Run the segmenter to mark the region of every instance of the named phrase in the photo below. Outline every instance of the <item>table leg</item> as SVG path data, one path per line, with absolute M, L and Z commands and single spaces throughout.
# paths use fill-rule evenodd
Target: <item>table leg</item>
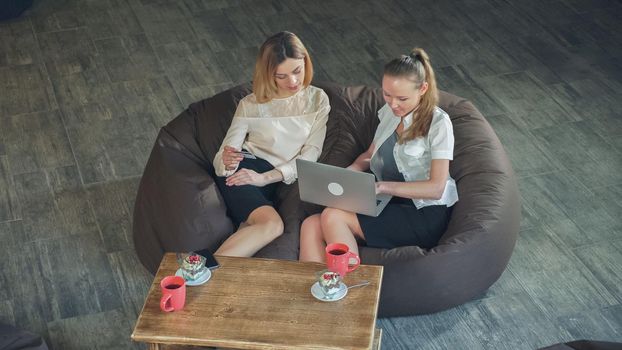
M 374 337 L 372 347 L 373 350 L 381 350 L 381 346 L 382 330 L 379 328 L 375 328 L 374 335 Z
M 160 344 L 156 343 L 150 343 L 149 346 L 149 350 L 160 350 Z

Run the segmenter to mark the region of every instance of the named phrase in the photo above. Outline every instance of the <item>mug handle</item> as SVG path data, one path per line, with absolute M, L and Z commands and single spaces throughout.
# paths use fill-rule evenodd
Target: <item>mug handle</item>
M 160 307 L 162 311 L 169 312 L 173 311 L 174 309 L 170 304 L 167 306 L 172 296 L 171 294 L 165 294 L 167 295 L 163 295 L 160 302 Z
M 348 268 L 347 272 L 349 273 L 355 270 L 360 264 L 360 259 L 358 255 L 354 253 L 350 252 L 349 251 L 348 264 Z M 351 258 L 355 258 L 356 259 L 356 263 L 354 265 L 350 265 L 350 263 L 349 262 Z

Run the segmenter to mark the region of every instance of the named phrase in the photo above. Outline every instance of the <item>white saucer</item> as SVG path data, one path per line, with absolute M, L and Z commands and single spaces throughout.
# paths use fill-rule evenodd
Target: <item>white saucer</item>
M 316 299 L 327 302 L 340 300 L 345 297 L 348 291 L 347 287 L 344 283 L 340 283 L 339 290 L 335 293 L 329 296 L 324 293 L 321 286 L 320 287 L 319 282 L 315 282 L 311 288 L 311 293 Z
M 190 281 L 186 280 L 186 285 L 189 286 L 196 286 L 201 285 L 205 283 L 210 279 L 212 274 L 210 269 L 207 269 L 207 272 L 202 275 L 199 279 L 192 281 Z M 176 271 L 175 275 L 178 276 L 183 277 L 182 271 L 181 268 Z

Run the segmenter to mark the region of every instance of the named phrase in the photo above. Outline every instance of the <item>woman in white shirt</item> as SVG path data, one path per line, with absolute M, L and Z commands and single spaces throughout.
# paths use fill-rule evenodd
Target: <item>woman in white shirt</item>
M 415 245 L 424 248 L 434 248 L 446 228 L 451 214 L 451 208 L 458 198 L 455 182 L 449 174 L 449 163 L 453 158 L 454 135 L 450 117 L 437 106 L 438 94 L 434 73 L 427 54 L 418 47 L 409 54 L 395 59 L 385 65 L 382 87 L 386 104 L 377 112 L 380 121 L 372 143 L 367 151 L 360 155 L 348 168 L 360 171 L 372 170 L 377 179 L 375 192 L 389 194 L 394 197 L 377 218 L 333 208 L 326 208 L 322 213 L 306 218 L 301 228 L 300 260 L 324 262 L 326 244 L 339 242 L 347 244 L 352 252 L 358 254 L 357 240 L 364 241 L 367 246 L 390 249 L 395 247 Z
M 321 153 L 326 131 L 326 124 L 330 108 L 328 98 L 324 91 L 310 85 L 313 75 L 313 66 L 307 50 L 297 36 L 289 32 L 280 32 L 267 39 L 262 45 L 257 58 L 253 80 L 253 93 L 243 98 L 238 105 L 230 127 L 213 161 L 216 175 L 215 181 L 227 206 L 229 215 L 239 228 L 220 247 L 215 253 L 230 256 L 251 256 L 283 233 L 284 224 L 274 207 L 275 191 L 281 182 L 286 185 L 293 183 L 297 177 L 295 162 L 297 158 L 316 161 Z

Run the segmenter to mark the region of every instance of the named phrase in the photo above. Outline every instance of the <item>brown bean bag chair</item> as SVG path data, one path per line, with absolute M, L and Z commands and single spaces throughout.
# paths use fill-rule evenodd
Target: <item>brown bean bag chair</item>
M 6 20 L 15 18 L 19 17 L 22 13 L 32 5 L 33 0 L 0 0 L 0 20 Z
M 454 161 L 450 164 L 451 175 L 456 180 L 460 199 L 455 206 L 447 231 L 434 249 L 427 250 L 414 246 L 402 247 L 389 250 L 361 247 L 362 263 L 384 265 L 384 270 L 379 315 L 385 317 L 437 312 L 463 303 L 484 293 L 499 277 L 506 267 L 515 243 L 520 221 L 520 203 L 516 181 L 509 161 L 495 133 L 477 109 L 467 100 L 442 92 L 439 105 L 449 114 L 453 122 L 455 137 Z M 162 129 L 147 164 L 138 192 L 134 215 L 134 242 L 140 261 L 154 274 L 164 252 L 202 249 L 207 247 L 215 250 L 233 230 L 231 222 L 226 216 L 226 209 L 212 179 L 213 169 L 211 162 L 223 139 L 239 100 L 251 92 L 249 83 L 231 89 L 194 104 Z M 370 144 L 378 123 L 377 111 L 384 103 L 380 89 L 365 87 L 343 87 L 329 82 L 315 85 L 323 88 L 329 97 L 331 106 L 324 149 L 319 161 L 340 166 L 347 166 Z M 299 198 L 297 184 L 281 186 L 276 206 L 285 223 L 285 233 L 255 256 L 297 260 L 300 224 L 306 216 L 320 211 L 321 207 L 302 203 Z
M 542 348 L 539 350 L 622 350 L 622 343 L 615 342 L 611 342 L 588 340 L 577 340 L 565 343 L 561 343 Z
M 0 349 L 5 350 L 48 350 L 48 347 L 44 339 L 40 336 L 25 330 L 16 328 L 16 327 L 9 325 L 0 323 Z

